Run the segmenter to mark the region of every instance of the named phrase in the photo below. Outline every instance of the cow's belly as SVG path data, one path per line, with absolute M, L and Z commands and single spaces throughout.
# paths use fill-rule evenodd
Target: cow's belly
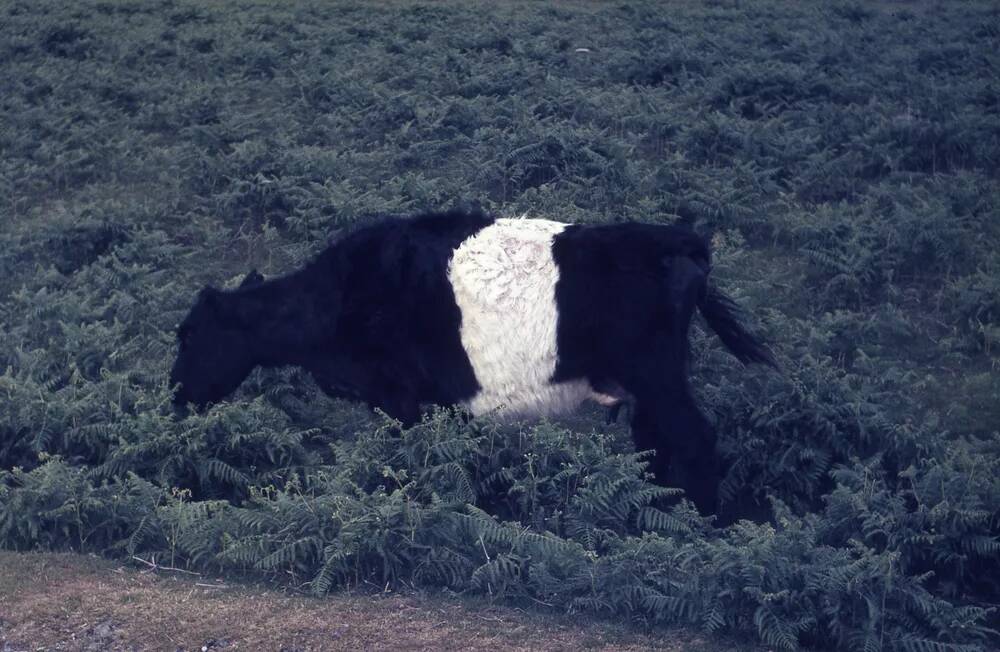
M 557 383 L 551 383 L 557 360 L 557 311 L 555 291 L 559 273 L 552 255 L 552 238 L 566 228 L 565 224 L 543 220 L 500 219 L 461 244 L 455 251 L 449 267 L 449 277 L 462 318 L 460 338 L 481 389 L 465 403 L 473 414 L 494 412 L 501 416 L 550 416 L 572 410 L 584 400 L 598 396 L 588 383 L 583 379 Z

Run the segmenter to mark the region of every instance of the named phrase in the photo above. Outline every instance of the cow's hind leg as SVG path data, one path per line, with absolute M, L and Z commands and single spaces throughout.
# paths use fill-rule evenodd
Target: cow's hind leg
M 632 421 L 632 432 L 637 450 L 654 450 L 649 468 L 658 484 L 681 487 L 704 515 L 716 512 L 718 480 L 718 462 L 715 449 L 716 439 L 712 428 L 696 405 L 689 392 L 685 388 L 651 393 L 637 399 Z
M 634 366 L 620 368 L 623 387 L 636 399 L 631 428 L 637 450 L 655 450 L 650 468 L 658 483 L 682 488 L 703 514 L 713 514 L 716 510 L 719 474 L 713 429 L 693 400 L 687 377 L 687 340 L 666 332 L 648 342 L 643 355 L 629 356 Z
M 666 437 L 674 453 L 670 475 L 674 482 L 684 489 L 689 499 L 706 515 L 715 513 L 717 508 L 719 476 L 719 462 L 716 451 L 716 438 L 714 430 L 695 403 L 689 391 L 667 396 L 665 412 L 670 424 L 665 430 Z
M 655 481 L 662 485 L 668 484 L 668 477 L 673 448 L 662 438 L 661 416 L 653 399 L 643 399 L 637 401 L 633 410 L 631 425 L 632 434 L 636 450 L 641 451 L 649 450 L 653 451 L 653 456 L 650 460 L 648 469 L 654 476 Z

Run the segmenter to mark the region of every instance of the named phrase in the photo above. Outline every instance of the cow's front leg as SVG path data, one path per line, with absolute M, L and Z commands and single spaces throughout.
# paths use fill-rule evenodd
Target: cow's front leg
M 414 389 L 400 378 L 392 378 L 387 375 L 383 375 L 370 390 L 369 406 L 378 408 L 394 419 L 399 421 L 404 429 L 409 429 L 421 420 L 420 402 Z
M 420 421 L 421 415 L 418 402 L 411 396 L 403 394 L 385 394 L 381 399 L 374 403 L 370 404 L 371 407 L 376 407 L 383 411 L 390 417 L 399 421 L 404 429 L 410 428 Z

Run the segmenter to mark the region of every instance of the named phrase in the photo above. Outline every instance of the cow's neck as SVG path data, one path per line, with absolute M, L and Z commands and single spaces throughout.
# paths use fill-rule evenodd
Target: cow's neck
M 291 275 L 271 280 L 252 288 L 241 290 L 237 295 L 255 346 L 254 356 L 258 364 L 269 367 L 292 365 L 306 366 L 310 359 L 314 356 L 324 337 L 332 331 L 332 326 L 325 323 L 323 300 L 320 291 L 309 284 L 300 272 Z

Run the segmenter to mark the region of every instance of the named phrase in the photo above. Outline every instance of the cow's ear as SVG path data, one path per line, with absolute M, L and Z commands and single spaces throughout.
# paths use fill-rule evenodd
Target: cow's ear
M 217 305 L 220 298 L 221 292 L 213 286 L 204 286 L 198 295 L 202 302 L 208 305 Z
M 198 303 L 206 309 L 212 314 L 218 314 L 222 301 L 221 291 L 211 286 L 206 286 L 199 292 L 198 299 Z
M 256 269 L 252 269 L 239 285 L 239 289 L 244 289 L 256 286 L 264 282 L 264 277 Z
M 245 321 L 244 317 L 246 298 L 241 299 L 238 295 L 209 286 L 206 286 L 200 293 L 200 300 L 215 324 L 228 329 L 243 327 Z

